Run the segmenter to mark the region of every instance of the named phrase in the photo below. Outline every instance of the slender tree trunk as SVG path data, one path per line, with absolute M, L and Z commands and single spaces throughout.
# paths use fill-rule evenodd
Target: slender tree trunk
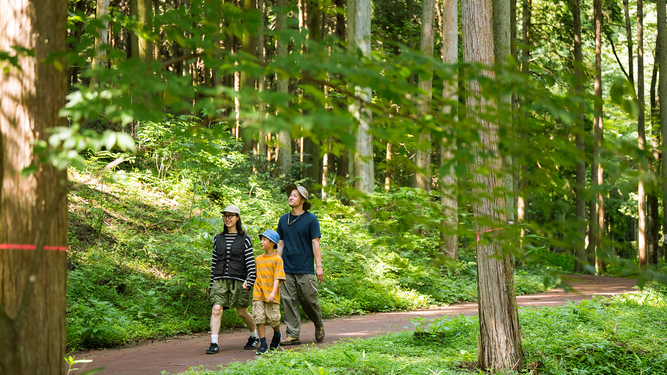
M 270 133 L 260 129 L 258 141 L 258 151 L 260 166 L 259 170 L 262 172 L 266 171 L 267 166 L 270 161 L 270 156 L 267 145 L 267 139 L 270 139 Z M 264 22 L 264 0 L 257 0 L 257 7 L 260 12 L 260 29 L 257 38 L 257 56 L 260 63 L 265 63 L 265 48 L 264 33 L 265 29 Z M 258 92 L 264 92 L 266 85 L 266 76 L 261 76 L 258 80 Z M 260 102 L 259 106 L 259 110 L 261 118 L 264 119 L 266 115 L 266 105 L 264 102 Z
M 320 165 L 320 142 L 309 138 L 304 138 L 304 158 L 303 175 L 310 180 L 312 184 L 320 184 L 322 181 Z M 312 41 L 321 41 L 321 29 L 322 13 L 317 0 L 306 0 L 306 17 L 309 36 Z M 323 90 L 323 87 L 319 86 L 320 90 Z
M 584 111 L 583 102 L 579 106 L 579 111 L 576 128 L 576 146 L 579 153 L 576 169 L 576 214 L 578 225 L 577 231 L 578 235 L 575 251 L 575 272 L 584 272 L 587 259 L 585 246 L 586 226 L 586 203 L 584 195 L 585 191 L 586 168 L 584 156 L 585 152 L 584 130 Z M 583 98 L 584 93 L 583 80 L 583 58 L 581 32 L 581 15 L 580 0 L 572 0 L 573 12 L 574 50 L 575 64 L 576 86 L 576 95 Z
M 651 78 L 650 91 L 650 111 L 652 142 L 652 158 L 649 165 L 651 173 L 651 181 L 647 196 L 647 212 L 648 210 L 647 234 L 649 258 L 649 264 L 658 264 L 659 254 L 659 214 L 658 210 L 659 204 L 658 199 L 658 195 L 660 191 L 661 182 L 659 178 L 660 146 L 660 131 L 657 119 L 658 114 L 656 110 L 657 104 L 656 95 L 658 64 L 657 45 L 654 55 L 654 61 Z
M 374 192 L 374 168 L 372 135 L 370 131 L 371 111 L 362 104 L 371 101 L 372 97 L 371 88 L 364 88 L 356 86 L 355 91 L 360 100 L 350 107 L 354 116 L 358 121 L 359 125 L 356 135 L 354 162 L 354 176 L 358 178 L 355 188 L 364 193 L 369 194 Z M 370 0 L 356 0 L 354 3 L 354 40 L 353 45 L 361 50 L 364 56 L 370 57 L 371 49 L 370 43 L 371 23 L 371 4 Z
M 633 55 L 632 30 L 631 25 L 631 21 L 629 11 L 629 0 L 623 0 L 623 4 L 625 20 L 626 37 L 627 41 L 628 65 L 628 77 L 633 87 L 634 87 L 634 78 Z
M 431 151 L 431 136 L 430 132 L 426 132 L 419 135 L 421 146 L 417 149 L 415 157 L 417 169 L 416 176 L 416 187 L 429 192 L 431 185 L 430 177 Z M 435 0 L 423 0 L 422 23 L 420 45 L 421 52 L 424 56 L 433 57 L 434 41 L 434 26 Z M 419 79 L 419 88 L 425 92 L 421 98 L 422 115 L 426 115 L 430 110 L 432 91 L 432 67 L 429 63 L 425 68 L 426 74 Z
M 601 155 L 603 141 L 602 92 L 601 67 L 601 51 L 602 11 L 601 0 L 594 0 L 595 56 L 595 73 L 594 94 L 598 98 L 594 105 L 594 115 L 592 156 L 591 187 L 594 194 L 590 206 L 590 222 L 591 228 L 589 231 L 590 236 L 588 253 L 589 263 L 595 265 L 597 274 L 604 274 L 604 265 L 601 258 L 601 254 L 603 250 L 603 238 L 605 225 L 604 206 L 604 199 L 602 191 L 603 179 L 603 168 L 601 162 Z
M 517 306 L 514 294 L 513 263 L 509 254 L 504 254 L 496 241 L 489 243 L 477 243 L 477 252 L 479 311 L 478 359 L 481 369 L 508 370 L 520 370 L 524 366 Z M 491 229 L 490 224 L 506 226 L 505 203 L 504 198 L 489 198 L 495 190 L 503 186 L 503 180 L 497 178 L 494 172 L 500 170 L 502 162 L 500 158 L 496 156 L 498 151 L 498 126 L 478 117 L 478 122 L 483 126 L 480 130 L 480 151 L 489 152 L 486 157 L 477 156 L 473 182 L 478 186 L 486 186 L 485 191 L 478 191 L 478 195 L 473 207 L 473 214 L 477 220 L 476 231 L 480 232 Z M 492 65 L 494 61 L 492 14 L 492 0 L 462 0 L 461 9 L 464 61 Z M 468 89 L 471 95 L 467 99 L 468 112 L 479 110 L 493 104 L 480 96 L 481 92 L 478 82 L 470 82 Z M 479 224 L 481 220 L 485 220 L 486 224 Z
M 444 256 L 455 261 L 458 261 L 458 203 L 457 199 L 458 191 L 458 185 L 456 176 L 453 166 L 446 171 L 444 169 L 445 164 L 455 158 L 453 147 L 455 143 L 452 139 L 448 141 L 451 146 L 445 146 L 448 140 L 443 140 L 443 145 L 440 149 L 441 156 L 440 181 L 442 214 L 441 229 L 441 251 Z M 447 64 L 458 64 L 458 0 L 444 0 L 442 24 L 443 34 L 443 62 Z M 456 79 L 443 82 L 443 100 L 453 103 L 458 102 L 458 83 Z M 443 110 L 446 114 L 451 114 L 455 109 L 452 104 L 446 103 Z
M 386 147 L 386 155 L 385 178 L 385 192 L 389 192 L 392 184 L 392 169 L 393 165 L 392 156 L 392 146 L 393 146 L 391 142 L 387 142 Z
M 19 69 L 10 66 L 8 71 L 0 75 L 0 242 L 0 359 L 0 373 L 4 375 L 65 374 L 66 336 L 66 253 L 68 224 L 67 219 L 66 173 L 55 169 L 50 163 L 41 164 L 34 152 L 33 141 L 48 141 L 50 128 L 67 126 L 67 121 L 58 114 L 66 101 L 67 79 L 66 70 L 58 69 L 55 64 L 44 62 L 51 53 L 62 53 L 66 48 L 67 2 L 48 0 L 16 1 L 12 0 L 0 0 L 0 51 L 11 51 L 14 46 L 34 51 L 34 56 L 18 54 Z M 21 171 L 32 163 L 39 165 L 39 169 L 32 175 L 23 177 Z M 58 58 L 59 66 L 65 66 L 64 58 Z
M 346 0 L 346 10 L 347 22 L 346 35 L 348 52 L 349 51 L 353 53 L 356 51 L 357 47 L 355 40 L 357 11 L 357 0 Z M 349 150 L 346 156 L 347 163 L 345 167 L 350 179 L 356 177 L 355 168 L 355 158 L 353 150 Z M 348 108 L 351 113 L 354 113 L 356 107 L 351 104 Z M 349 86 L 351 91 L 355 90 L 355 86 Z
M 643 4 L 642 0 L 637 0 L 637 50 L 638 54 L 637 59 L 637 103 L 639 108 L 638 121 L 638 147 L 642 155 L 638 161 L 638 169 L 639 173 L 638 182 L 638 202 L 639 224 L 639 236 L 638 243 L 639 263 L 640 267 L 648 265 L 648 260 L 646 234 L 646 216 L 645 165 L 645 161 L 643 157 L 643 153 L 646 144 L 645 125 L 644 77 L 643 56 Z
M 95 39 L 95 54 L 92 61 L 92 66 L 104 66 L 105 62 L 106 52 L 102 46 L 108 44 L 108 20 L 104 17 L 108 16 L 109 0 L 97 0 L 96 7 L 96 19 L 101 20 L 102 26 L 97 32 Z M 92 89 L 97 83 L 97 76 L 91 77 L 90 86 Z
M 522 33 L 522 41 L 523 45 L 521 69 L 524 76 L 529 74 L 530 47 L 532 8 L 532 0 L 523 0 Z M 527 193 L 528 183 L 526 173 L 527 175 L 527 166 L 522 164 L 519 168 L 519 175 L 517 203 L 517 220 L 519 224 L 525 223 L 527 216 L 527 210 L 525 196 Z M 522 225 L 520 234 L 521 240 L 521 247 L 523 250 L 523 239 L 526 234 L 525 227 Z M 521 129 L 519 129 L 522 138 L 527 139 L 528 135 Z
M 510 20 L 511 10 L 511 0 L 493 0 L 493 17 L 494 39 L 494 52 L 495 60 L 498 64 L 507 65 L 508 60 L 511 55 L 511 24 Z M 503 155 L 502 159 L 505 172 L 504 178 L 505 194 L 508 221 L 514 223 L 515 221 L 514 208 L 512 160 L 512 155 Z M 511 109 L 511 94 L 501 95 L 500 102 L 502 107 Z M 511 134 L 512 118 L 508 118 L 505 123 Z
M 278 169 L 278 175 L 287 175 L 291 167 L 292 148 L 290 131 L 281 131 L 277 136 L 277 141 L 278 145 L 276 153 L 277 153 L 276 157 Z M 285 23 L 286 19 L 286 13 L 283 11 L 287 4 L 287 0 L 277 0 L 277 6 L 281 8 L 281 11 L 277 14 L 276 21 L 276 29 L 278 32 L 277 40 L 281 38 L 280 34 L 286 27 Z M 287 49 L 288 46 L 286 41 L 276 40 L 276 54 L 278 59 L 287 57 L 288 50 Z M 286 94 L 289 92 L 287 77 L 278 76 L 276 77 L 277 85 L 277 91 Z
M 667 23 L 666 0 L 657 0 L 657 28 L 658 32 L 656 53 L 658 58 L 659 70 L 658 92 L 659 100 L 658 104 L 660 121 L 661 137 L 663 144 L 667 138 Z M 664 234 L 667 229 L 667 212 L 667 199 L 663 198 L 667 196 L 667 158 L 663 153 L 662 158 L 662 168 L 663 226 L 663 250 L 665 253 L 665 260 L 667 263 L 667 247 Z
M 131 0 L 131 10 L 132 14 L 137 20 L 141 27 L 149 30 L 152 26 L 152 20 L 151 11 L 152 5 L 150 0 Z M 153 53 L 154 49 L 152 43 L 148 40 L 139 36 L 137 33 L 132 33 L 132 57 L 138 58 L 147 64 L 153 60 Z

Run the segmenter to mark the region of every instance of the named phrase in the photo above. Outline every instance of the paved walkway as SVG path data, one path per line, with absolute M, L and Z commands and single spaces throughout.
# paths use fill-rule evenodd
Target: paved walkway
M 75 354 L 76 359 L 91 359 L 92 363 L 80 367 L 80 371 L 70 373 L 74 375 L 97 367 L 106 367 L 98 373 L 102 375 L 123 374 L 127 375 L 160 374 L 163 370 L 172 374 L 186 371 L 191 367 L 215 368 L 232 362 L 252 360 L 256 357 L 253 351 L 242 350 L 247 338 L 247 330 L 237 329 L 232 331 L 221 333 L 219 337 L 220 353 L 213 355 L 204 354 L 210 343 L 210 335 L 205 333 L 183 336 L 171 339 L 151 341 L 123 348 L 80 352 Z M 389 332 L 414 329 L 409 319 L 415 317 L 435 318 L 445 315 L 477 315 L 477 303 L 452 304 L 446 307 L 404 312 L 370 314 L 325 320 L 326 338 L 323 343 L 314 344 L 314 325 L 305 322 L 302 327 L 301 339 L 304 344 L 312 344 L 318 347 L 346 338 L 365 338 Z M 517 296 L 518 305 L 523 307 L 563 305 L 568 300 L 577 301 L 595 296 L 610 296 L 634 291 L 635 280 L 609 277 L 581 276 L 574 276 L 568 280 L 573 288 L 568 293 L 559 288 L 541 294 Z M 285 329 L 284 324 L 282 330 L 284 335 Z

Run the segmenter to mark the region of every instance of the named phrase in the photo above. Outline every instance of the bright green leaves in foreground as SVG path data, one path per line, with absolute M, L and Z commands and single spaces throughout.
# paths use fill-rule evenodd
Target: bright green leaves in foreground
M 667 374 L 667 348 L 664 343 L 667 336 L 667 293 L 649 289 L 640 294 L 619 296 L 612 299 L 599 298 L 565 306 L 521 309 L 520 314 L 524 349 L 527 355 L 528 369 L 535 369 L 544 374 L 579 374 L 604 375 Z M 363 340 L 353 340 L 331 345 L 324 349 L 315 348 L 298 351 L 291 350 L 264 356 L 252 362 L 233 364 L 221 371 L 203 371 L 196 374 L 303 374 L 318 373 L 343 374 L 469 374 L 477 358 L 476 334 L 478 325 L 476 317 L 459 316 L 454 318 L 442 317 L 431 322 L 416 318 L 416 332 L 399 332 Z

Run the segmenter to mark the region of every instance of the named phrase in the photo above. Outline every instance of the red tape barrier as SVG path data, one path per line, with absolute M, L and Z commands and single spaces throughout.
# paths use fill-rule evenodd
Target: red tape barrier
M 0 249 L 13 250 L 36 250 L 37 246 L 33 244 L 0 244 Z M 61 251 L 66 251 L 68 247 L 64 246 L 44 246 L 44 250 Z
M 476 232 L 476 238 L 478 244 L 480 240 L 480 234 L 483 233 L 499 230 L 505 229 L 503 228 L 493 228 L 495 229 L 491 229 L 484 231 L 480 232 Z

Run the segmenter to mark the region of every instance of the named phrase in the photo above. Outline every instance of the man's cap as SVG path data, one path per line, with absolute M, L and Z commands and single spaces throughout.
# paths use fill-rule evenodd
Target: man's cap
M 280 241 L 280 237 L 278 233 L 276 231 L 268 229 L 263 233 L 259 235 L 261 241 L 261 236 L 265 237 L 274 243 L 274 248 L 277 248 L 278 241 Z
M 240 210 L 237 206 L 233 205 L 228 205 L 230 206 L 225 207 L 222 212 L 223 214 L 226 213 L 234 213 L 238 215 L 240 215 Z
M 308 200 L 308 192 L 306 188 L 302 186 L 294 184 L 289 184 L 285 189 L 288 196 L 290 195 L 293 190 L 297 190 L 302 197 L 306 200 L 303 204 L 303 208 L 304 210 L 308 210 L 311 208 L 311 204 Z

